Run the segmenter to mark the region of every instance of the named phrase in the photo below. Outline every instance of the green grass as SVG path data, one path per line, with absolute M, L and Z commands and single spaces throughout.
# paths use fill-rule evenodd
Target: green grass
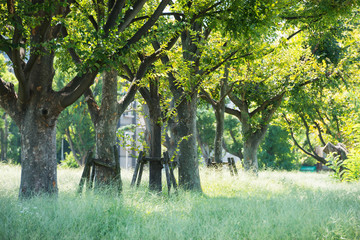
M 360 239 L 360 183 L 338 183 L 325 173 L 275 172 L 260 172 L 258 177 L 248 176 L 241 172 L 239 177 L 231 177 L 227 170 L 217 172 L 201 169 L 201 177 L 204 194 L 200 194 L 180 191 L 178 195 L 167 196 L 166 191 L 160 196 L 147 192 L 145 181 L 137 191 L 129 188 L 132 172 L 122 171 L 124 186 L 123 194 L 86 192 L 80 196 L 76 194 L 76 189 L 82 170 L 59 169 L 59 198 L 38 197 L 25 201 L 19 201 L 17 197 L 20 178 L 20 167 L 1 164 L 0 169 L 0 239 Z

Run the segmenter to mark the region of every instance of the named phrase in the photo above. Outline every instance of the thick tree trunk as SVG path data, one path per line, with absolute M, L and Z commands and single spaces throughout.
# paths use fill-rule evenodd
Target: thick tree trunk
M 245 171 L 251 171 L 255 173 L 257 173 L 258 169 L 258 165 L 257 154 L 259 146 L 261 142 L 264 138 L 268 127 L 268 124 L 260 129 L 259 129 L 254 133 L 251 134 L 243 133 L 243 138 L 246 139 L 244 143 L 243 151 L 243 155 L 244 159 L 243 162 Z
M 166 148 L 168 152 L 171 159 L 173 159 L 173 161 L 178 162 L 178 157 L 176 152 L 177 148 L 177 144 L 176 137 L 174 132 L 176 128 L 176 123 L 172 120 L 170 120 L 169 119 L 167 128 L 166 128 L 162 130 L 166 132 L 164 134 L 165 136 L 165 140 L 164 145 Z M 174 155 L 175 153 L 175 157 Z
M 157 158 L 161 159 L 161 126 L 159 122 L 160 112 L 160 106 L 158 106 L 159 108 L 152 109 L 151 105 L 150 108 L 150 118 L 151 123 L 150 134 L 150 157 Z M 150 164 L 149 185 L 149 189 L 157 192 L 161 192 L 162 190 L 162 165 L 160 161 L 151 161 Z
M 196 127 L 196 121 L 197 99 L 197 94 L 193 94 L 190 101 L 186 101 L 181 104 L 178 109 L 178 120 L 179 120 L 176 132 L 177 134 L 177 139 L 181 142 L 179 148 L 179 185 L 185 189 L 198 191 L 202 191 L 200 181 L 198 162 L 197 156 Z
M 96 136 L 96 159 L 98 159 L 110 166 L 115 166 L 116 163 L 114 150 L 113 147 L 116 143 L 116 133 L 117 121 L 106 121 L 106 118 L 105 121 L 99 121 L 96 125 L 96 130 L 95 128 Z M 107 167 L 101 166 L 96 166 L 95 177 L 95 186 L 97 187 L 106 186 L 112 184 L 116 176 L 116 172 L 112 169 Z
M 256 173 L 258 170 L 258 165 L 257 154 L 260 141 L 256 140 L 249 139 L 244 142 L 244 148 L 243 153 L 244 159 L 243 164 L 244 162 L 244 167 L 245 171 L 252 171 Z
M 159 83 L 157 79 L 153 79 L 150 83 L 150 92 L 144 89 L 140 89 L 140 92 L 147 103 L 144 109 L 147 113 L 149 117 L 149 120 L 146 120 L 149 134 L 149 145 L 150 151 L 149 153 L 150 157 L 159 159 L 161 158 L 162 144 L 162 140 L 161 135 L 162 131 L 161 120 L 161 111 L 159 90 L 158 89 Z M 162 192 L 162 163 L 159 161 L 150 161 L 149 165 L 149 189 L 156 192 Z
M 116 163 L 114 151 L 113 147 L 116 143 L 116 134 L 117 124 L 119 119 L 118 115 L 117 98 L 117 71 L 114 70 L 104 73 L 102 95 L 101 108 L 94 124 L 95 125 L 96 141 L 96 158 L 107 164 L 114 167 Z M 114 170 L 106 167 L 100 166 L 96 166 L 95 176 L 95 186 L 97 187 L 111 184 L 115 178 L 116 174 Z M 121 185 L 120 179 L 119 184 Z
M 42 193 L 46 193 L 52 195 L 56 195 L 58 191 L 57 180 L 56 142 L 56 120 L 60 111 L 55 110 L 35 103 L 28 106 L 21 122 L 20 132 L 21 134 L 21 163 L 22 167 L 21 176 L 21 181 L 19 195 L 20 198 L 25 198 Z M 51 99 L 41 101 L 41 103 L 46 103 L 51 102 Z

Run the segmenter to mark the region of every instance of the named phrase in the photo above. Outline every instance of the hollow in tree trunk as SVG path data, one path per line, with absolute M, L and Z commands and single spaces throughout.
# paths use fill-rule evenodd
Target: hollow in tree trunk
M 21 181 L 19 195 L 20 198 L 25 198 L 42 193 L 46 193 L 52 195 L 56 195 L 58 191 L 57 180 L 56 142 L 56 120 L 60 112 L 60 108 L 56 108 L 51 103 L 53 99 L 49 98 L 45 98 L 40 103 L 36 101 L 32 101 L 32 104 L 29 104 L 21 120 L 20 128 L 21 138 L 21 164 L 22 168 L 21 175 Z

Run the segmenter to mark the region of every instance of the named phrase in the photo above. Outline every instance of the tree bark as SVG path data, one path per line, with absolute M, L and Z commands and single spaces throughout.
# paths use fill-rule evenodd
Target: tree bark
M 176 131 L 178 142 L 181 141 L 179 145 L 179 185 L 183 188 L 189 190 L 202 191 L 200 181 L 197 153 L 196 130 L 196 121 L 197 99 L 197 95 L 195 92 L 191 97 L 191 99 L 184 102 L 178 107 L 178 125 Z
M 226 64 L 225 69 L 224 76 L 221 80 L 221 87 L 219 99 L 217 103 L 213 106 L 215 112 L 216 124 L 215 140 L 214 145 L 214 158 L 216 163 L 222 163 L 222 155 L 223 137 L 224 133 L 225 103 L 225 98 L 227 94 L 227 90 L 228 70 L 228 64 Z
M 31 101 L 24 113 L 20 126 L 21 140 L 21 166 L 22 164 L 21 179 L 19 197 L 24 198 L 43 193 L 53 195 L 57 195 L 58 190 L 57 183 L 57 172 L 56 149 L 56 120 L 61 110 L 52 106 L 53 100 L 49 94 L 48 97 L 44 98 L 40 101 Z
M 238 110 L 226 108 L 226 112 L 233 115 L 239 119 L 242 124 L 242 133 L 244 141 L 243 154 L 244 159 L 243 163 L 245 171 L 252 171 L 256 174 L 258 170 L 257 151 L 260 143 L 264 138 L 269 125 L 273 115 L 280 105 L 284 96 L 285 92 L 283 92 L 269 99 L 258 105 L 256 109 L 251 112 L 249 110 L 249 102 L 243 100 L 232 94 L 229 94 L 231 101 L 240 109 Z M 257 126 L 253 126 L 250 119 L 259 113 L 261 113 L 260 119 Z
M 198 146 L 199 146 L 203 157 L 204 163 L 205 165 L 210 157 L 210 147 L 206 144 L 202 142 L 200 136 L 199 137 L 199 133 L 197 130 L 197 140 Z
M 8 141 L 8 133 L 9 123 L 7 117 L 7 113 L 4 113 L 3 117 L 4 123 L 4 127 L 5 128 L 1 129 L 1 160 L 2 162 L 6 162 L 7 161 L 7 157 Z
M 150 89 L 140 88 L 140 92 L 146 102 L 146 107 L 148 111 L 149 117 L 148 125 L 149 139 L 149 154 L 151 158 L 161 158 L 162 144 L 161 134 L 162 132 L 162 123 L 161 114 L 160 97 L 158 87 L 159 87 L 159 83 L 158 79 L 150 79 Z M 149 189 L 156 192 L 162 192 L 162 163 L 159 161 L 150 161 L 149 165 Z
M 160 107 L 160 102 L 158 105 L 149 107 L 150 117 L 150 126 L 151 124 L 150 133 L 150 157 L 155 158 L 161 158 L 161 153 L 162 149 L 161 145 L 161 129 L 160 116 L 161 112 Z M 149 189 L 158 192 L 162 192 L 162 165 L 160 161 L 151 161 L 150 164 L 149 185 Z
M 116 131 L 119 118 L 118 114 L 117 91 L 117 71 L 111 70 L 104 73 L 103 79 L 101 107 L 96 118 L 93 117 L 94 113 L 91 114 L 95 129 L 96 137 L 96 154 L 95 158 L 100 160 L 110 166 L 115 166 L 115 155 L 113 147 L 116 143 Z M 110 168 L 102 166 L 96 166 L 95 171 L 95 188 L 111 185 L 116 176 L 116 172 Z M 121 186 L 121 182 L 119 179 L 119 183 Z M 90 106 L 89 109 L 93 109 Z
M 65 134 L 68 140 L 70 147 L 70 148 L 77 163 L 81 166 L 82 166 L 82 165 L 77 155 L 77 152 L 75 148 L 74 144 L 72 140 L 70 131 L 69 126 L 66 130 L 65 128 Z
M 258 165 L 257 154 L 259 146 L 261 142 L 264 138 L 267 130 L 267 125 L 264 129 L 258 130 L 260 131 L 253 134 L 252 134 L 248 137 L 247 138 L 244 143 L 243 154 L 244 159 L 243 162 L 245 171 L 251 171 L 255 173 L 257 173 L 258 169 Z
M 225 106 L 225 102 L 223 101 L 221 102 L 219 102 L 214 109 L 215 110 L 216 126 L 215 138 L 214 145 L 214 158 L 216 163 L 222 163 L 222 151 L 224 128 L 224 118 Z

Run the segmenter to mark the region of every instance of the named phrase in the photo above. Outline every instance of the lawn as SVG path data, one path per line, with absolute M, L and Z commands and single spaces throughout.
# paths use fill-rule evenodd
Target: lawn
M 161 196 L 147 191 L 145 181 L 138 190 L 129 188 L 132 171 L 122 171 L 124 189 L 121 195 L 109 192 L 87 192 L 79 196 L 76 192 L 82 169 L 58 169 L 59 187 L 59 198 L 38 197 L 25 201 L 19 201 L 17 197 L 20 178 L 20 166 L 0 164 L 0 239 L 201 239 L 360 239 L 360 183 L 340 183 L 330 177 L 329 173 L 318 173 L 282 172 L 270 171 L 260 172 L 258 177 L 250 176 L 240 172 L 238 177 L 231 177 L 226 168 L 221 172 L 201 169 L 203 194 L 181 191 L 168 197 L 165 190 Z

